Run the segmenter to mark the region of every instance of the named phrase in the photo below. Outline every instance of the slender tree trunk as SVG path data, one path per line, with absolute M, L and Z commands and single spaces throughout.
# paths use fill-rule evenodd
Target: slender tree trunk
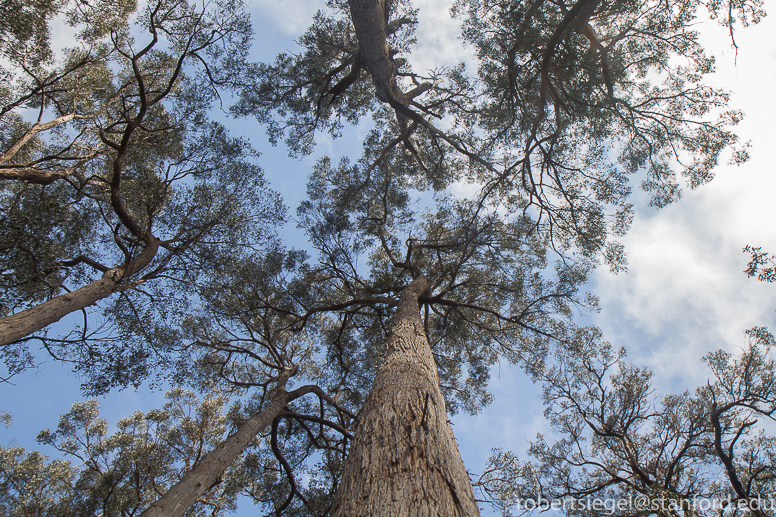
M 224 471 L 230 466 L 256 435 L 267 427 L 281 412 L 288 403 L 306 394 L 313 392 L 325 396 L 317 385 L 306 385 L 289 392 L 285 392 L 285 385 L 288 379 L 296 373 L 296 368 L 283 373 L 277 385 L 275 394 L 262 411 L 249 419 L 234 433 L 212 451 L 203 457 L 179 482 L 174 485 L 142 513 L 140 517 L 181 517 L 189 507 L 193 504 L 219 481 Z
M 277 391 L 265 408 L 259 413 L 253 416 L 234 433 L 199 461 L 193 469 L 186 473 L 182 479 L 174 485 L 161 497 L 142 513 L 140 517 L 181 517 L 187 509 L 218 482 L 224 472 L 241 453 L 255 436 L 264 429 L 277 417 L 289 400 L 289 394 L 284 390 L 284 382 L 277 387 Z
M 426 277 L 420 277 L 405 288 L 401 295 L 387 343 L 387 351 L 362 411 L 350 453 L 345 462 L 343 477 L 336 494 L 330 517 L 392 516 L 401 517 L 428 516 L 451 516 L 471 517 L 479 515 L 470 480 L 464 466 L 447 417 L 444 400 L 439 388 L 436 367 L 419 314 L 418 298 L 430 286 Z
M 84 286 L 74 291 L 60 295 L 47 301 L 15 314 L 0 318 L 0 346 L 7 345 L 32 334 L 59 320 L 68 314 L 82 309 L 116 292 L 122 280 L 145 268 L 152 260 L 158 250 L 159 240 L 154 239 L 132 262 L 123 267 L 112 268 L 105 273 L 101 279 Z

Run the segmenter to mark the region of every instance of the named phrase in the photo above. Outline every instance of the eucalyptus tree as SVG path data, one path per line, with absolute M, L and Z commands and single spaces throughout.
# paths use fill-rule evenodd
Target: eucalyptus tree
M 642 188 L 653 193 L 652 203 L 659 208 L 679 198 L 681 190 L 676 178 L 683 175 L 692 189 L 710 180 L 722 152 L 732 149 L 731 161 L 746 160 L 746 148 L 729 129 L 737 123 L 742 113 L 727 109 L 729 94 L 703 83 L 704 76 L 713 71 L 713 58 L 707 54 L 690 22 L 707 12 L 733 30 L 735 24 L 757 23 L 764 14 L 760 2 L 613 2 L 582 0 L 576 2 L 458 1 L 452 11 L 463 19 L 463 38 L 477 49 L 478 75 L 468 75 L 464 66 L 427 72 L 415 72 L 411 66 L 416 16 L 409 1 L 354 2 L 332 1 L 300 39 L 301 53 L 279 55 L 274 64 L 261 64 L 253 70 L 259 86 L 246 89 L 234 112 L 254 116 L 268 125 L 272 142 L 284 138 L 292 153 L 310 153 L 318 130 L 338 136 L 344 121 L 352 123 L 381 106 L 392 112 L 398 124 L 385 147 L 399 146 L 414 157 L 414 168 L 428 176 L 437 189 L 462 178 L 480 184 L 479 202 L 521 205 L 534 213 L 536 222 L 557 241 L 573 240 L 586 253 L 606 252 L 607 259 L 615 265 L 622 259 L 618 246 L 611 239 L 626 230 L 630 219 L 629 176 L 643 175 Z
M 392 233 L 409 212 L 408 199 L 391 167 L 379 167 L 365 183 L 354 171 L 371 159 L 367 155 L 359 164 L 321 162 L 310 179 L 310 199 L 300 211 L 300 220 L 320 256 L 318 263 L 308 263 L 305 253 L 277 248 L 268 254 L 223 263 L 195 288 L 200 304 L 181 315 L 182 327 L 161 329 L 158 335 L 174 335 L 181 361 L 174 366 L 178 376 L 255 398 L 246 411 L 250 418 L 173 488 L 146 510 L 146 515 L 177 515 L 211 484 L 258 432 L 271 453 L 244 463 L 252 473 L 243 490 L 262 508 L 291 515 L 325 515 L 336 510 L 335 492 L 348 478 L 342 464 L 346 453 L 359 447 L 358 433 L 367 426 L 406 446 L 391 424 L 373 418 L 376 414 L 388 419 L 427 414 L 424 424 L 432 443 L 443 435 L 446 440 L 438 455 L 455 467 L 434 476 L 414 472 L 419 484 L 453 478 L 462 497 L 468 496 L 467 511 L 478 511 L 449 426 L 446 409 L 475 412 L 491 399 L 486 390 L 489 366 L 501 356 L 540 367 L 548 339 L 567 333 L 569 311 L 577 299 L 578 284 L 584 279 L 585 269 L 575 264 L 548 264 L 545 247 L 529 222 L 505 224 L 495 216 L 474 216 L 471 204 L 449 200 L 448 210 L 428 215 L 424 233 L 410 238 L 412 252 L 395 259 L 402 248 Z M 390 412 L 371 391 L 374 385 L 392 386 L 385 378 L 398 372 L 386 364 L 421 367 L 417 391 L 396 390 L 396 408 Z M 391 319 L 405 334 L 408 328 L 431 337 L 432 345 L 392 354 L 392 361 L 385 362 L 385 333 Z M 468 213 L 470 225 L 451 234 L 448 222 Z M 335 207 L 350 202 L 350 221 L 336 218 L 346 212 Z M 417 309 L 418 297 L 429 307 L 422 323 Z M 430 497 L 413 501 L 413 506 L 429 504 Z M 370 263 L 364 275 L 357 273 L 362 262 Z M 377 205 L 387 208 L 376 221 Z M 369 471 L 367 481 L 381 482 Z
M 589 266 L 585 261 L 552 261 L 547 255 L 547 244 L 526 214 L 501 214 L 480 210 L 476 202 L 440 196 L 434 210 L 417 217 L 413 212 L 408 187 L 418 179 L 409 166 L 413 158 L 396 149 L 383 148 L 390 129 L 375 131 L 368 137 L 364 155 L 358 162 L 321 160 L 309 180 L 309 199 L 299 209 L 300 220 L 319 256 L 312 285 L 318 284 L 311 299 L 302 299 L 301 321 L 309 314 L 332 313 L 328 338 L 329 360 L 351 377 L 358 376 L 362 392 L 367 392 L 330 515 L 366 515 L 392 511 L 468 515 L 477 514 L 477 505 L 447 419 L 447 410 L 475 413 L 491 400 L 487 388 L 490 366 L 501 358 L 539 370 L 550 339 L 564 339 L 572 327 L 571 308 L 587 303 L 579 292 Z M 372 167 L 378 154 L 383 159 Z
M 219 410 L 213 429 L 207 419 L 176 420 L 166 413 L 154 411 L 127 419 L 133 423 L 164 418 L 165 433 L 156 433 L 152 444 L 127 443 L 126 438 L 115 438 L 132 460 L 108 451 L 101 458 L 103 470 L 96 474 L 89 459 L 78 447 L 99 441 L 114 442 L 113 437 L 106 437 L 104 424 L 89 435 L 90 424 L 65 416 L 58 432 L 41 434 L 42 443 L 85 461 L 92 485 L 107 487 L 92 498 L 111 506 L 108 515 L 120 506 L 128 508 L 126 514 L 150 516 L 198 515 L 206 509 L 216 515 L 233 507 L 238 494 L 271 513 L 324 515 L 339 477 L 341 461 L 360 402 L 358 392 L 342 386 L 336 372 L 319 363 L 322 323 L 317 315 L 307 315 L 308 326 L 300 329 L 296 298 L 306 292 L 304 253 L 276 248 L 264 255 L 253 254 L 216 264 L 216 271 L 193 285 L 199 304 L 170 306 L 166 320 L 154 322 L 156 336 L 173 336 L 164 348 L 166 366 L 174 370 L 174 378 L 206 394 L 209 408 Z M 99 391 L 114 382 L 112 369 L 96 362 L 91 369 L 82 368 L 88 390 Z M 70 467 L 69 489 L 61 491 L 62 497 L 36 503 L 51 512 L 76 489 L 82 466 L 76 466 L 76 472 Z M 14 449 L 7 472 L 23 479 L 25 456 L 40 459 L 42 455 Z M 166 458 L 164 451 L 187 450 L 176 436 L 201 437 L 192 456 Z M 194 407 L 190 394 L 174 391 L 174 407 Z M 124 339 L 145 338 L 142 328 L 132 326 L 122 329 Z M 226 416 L 221 410 L 227 397 L 235 401 Z M 62 462 L 40 463 L 39 471 L 60 466 Z M 75 446 L 65 447 L 69 434 L 79 435 Z M 76 513 L 85 507 L 80 500 L 73 503 Z M 134 465 L 135 470 L 120 470 L 124 464 Z M 94 402 L 82 405 L 94 413 Z M 303 485 L 300 477 L 308 475 L 310 480 Z
M 63 147 L 15 157 L 7 175 L 89 193 L 96 185 L 107 185 L 101 217 L 108 221 L 123 267 L 149 255 L 172 253 L 158 234 L 156 210 L 167 207 L 167 197 L 133 197 L 122 180 L 131 150 L 143 148 L 147 137 L 151 156 L 168 148 L 150 140 L 171 134 L 160 129 L 179 128 L 177 113 L 197 113 L 210 104 L 214 85 L 245 85 L 235 112 L 268 123 L 271 140 L 285 139 L 292 153 L 310 153 L 318 130 L 338 135 L 344 121 L 356 122 L 371 113 L 378 124 L 365 140 L 363 157 L 353 164 L 322 159 L 311 177 L 310 198 L 299 210 L 300 223 L 309 234 L 318 262 L 304 267 L 293 257 L 281 261 L 294 271 L 269 275 L 256 257 L 235 253 L 236 246 L 207 247 L 196 263 L 226 276 L 212 275 L 190 279 L 193 294 L 203 302 L 178 331 L 164 319 L 138 309 L 138 286 L 122 291 L 110 313 L 121 332 L 112 349 L 86 349 L 85 363 L 107 355 L 116 375 L 143 374 L 146 350 L 134 355 L 119 344 L 137 338 L 167 345 L 192 345 L 202 371 L 236 387 L 271 386 L 279 371 L 297 363 L 306 376 L 322 381 L 321 416 L 286 408 L 273 418 L 268 438 L 279 468 L 267 470 L 255 493 L 277 512 L 379 515 L 393 512 L 415 515 L 430 511 L 464 516 L 478 513 L 468 477 L 459 456 L 446 416 L 459 408 L 474 412 L 488 402 L 488 367 L 504 357 L 539 373 L 551 342 L 573 343 L 572 307 L 591 303 L 577 291 L 600 252 L 614 268 L 623 265 L 621 248 L 611 238 L 625 231 L 630 221 L 629 177 L 643 174 L 658 207 L 678 197 L 677 174 L 684 174 L 692 188 L 709 180 L 721 154 L 737 142 L 730 129 L 741 115 L 726 110 L 727 94 L 702 84 L 712 64 L 689 25 L 694 15 L 707 7 L 713 15 L 722 6 L 689 2 L 475 2 L 456 3 L 456 11 L 464 18 L 464 35 L 478 51 L 478 74 L 470 76 L 463 66 L 421 74 L 411 68 L 415 13 L 408 1 L 333 1 L 301 38 L 302 52 L 281 55 L 274 64 L 242 66 L 248 73 L 233 75 L 242 47 L 206 54 L 191 51 L 202 42 L 190 28 L 167 33 L 154 22 L 201 18 L 158 17 L 164 8 L 145 10 L 151 33 L 169 36 L 172 48 L 186 52 L 134 51 L 108 45 L 106 53 L 127 64 L 127 100 L 98 102 L 100 111 L 81 132 L 78 125 Z M 141 64 L 191 61 L 201 73 L 164 76 L 160 100 L 151 107 Z M 294 466 L 302 466 L 316 445 L 332 455 L 324 453 L 326 485 L 314 502 L 297 481 Z M 746 24 L 763 15 L 758 2 L 730 3 L 727 18 L 732 35 L 734 13 Z M 204 42 L 246 41 L 241 17 L 234 30 L 202 32 Z M 478 185 L 472 200 L 453 197 L 444 191 L 459 180 Z M 266 335 L 286 335 L 298 361 L 286 361 Z M 139 223 L 121 214 L 121 199 L 144 201 Z M 77 176 L 83 167 L 108 161 L 111 175 L 100 182 L 97 174 Z M 426 213 L 412 210 L 411 196 L 421 190 L 434 208 Z M 225 3 L 212 12 L 216 20 L 239 12 Z M 69 253 L 51 261 L 57 266 L 75 267 L 89 265 L 85 260 L 69 266 Z M 266 292 L 253 281 L 284 279 Z M 225 211 L 240 216 L 250 207 L 241 202 Z M 278 438 L 303 437 L 284 449 Z M 165 283 L 154 295 L 175 296 Z M 745 149 L 734 148 L 733 160 L 745 159 Z M 270 479 L 272 472 L 284 472 L 284 484 Z M 116 380 L 109 372 L 98 388 Z M 135 282 L 150 280 L 133 269 Z M 111 87 L 121 96 L 125 82 Z M 344 467 L 338 459 L 350 448 Z M 304 422 L 318 422 L 316 433 Z M 186 311 L 166 304 L 171 313 Z
M 240 2 L 228 0 L 198 5 L 160 0 L 147 3 L 137 13 L 134 1 L 108 0 L 92 2 L 52 2 L 46 10 L 30 11 L 34 23 L 2 29 L 3 85 L 0 89 L 0 291 L 0 345 L 12 371 L 29 361 L 24 342 L 39 337 L 53 355 L 66 358 L 74 349 L 68 345 L 100 337 L 100 325 L 86 322 L 87 307 L 112 295 L 116 303 L 104 312 L 125 327 L 146 325 L 155 308 L 184 297 L 175 295 L 218 263 L 259 244 L 271 226 L 284 217 L 278 198 L 267 188 L 253 150 L 246 141 L 229 136 L 224 126 L 208 119 L 207 112 L 223 91 L 233 85 L 250 46 L 251 28 Z M 85 321 L 78 332 L 54 337 L 38 332 L 67 314 L 82 311 Z M 54 22 L 66 24 L 56 32 L 72 31 L 71 48 L 51 49 L 47 27 Z M 81 348 L 72 353 L 90 358 L 91 351 Z M 134 350 L 136 363 L 148 352 Z M 132 368 L 126 364 L 116 366 L 116 372 Z M 114 350 L 127 350 L 118 343 Z
M 350 430 L 359 407 L 359 393 L 342 385 L 346 380 L 320 361 L 324 322 L 317 315 L 308 315 L 309 327 L 299 326 L 297 297 L 304 297 L 309 285 L 305 280 L 305 253 L 276 247 L 267 254 L 221 264 L 217 272 L 199 286 L 200 307 L 185 316 L 178 341 L 184 360 L 177 366 L 200 386 L 246 397 L 235 430 L 176 484 L 143 512 L 144 517 L 181 515 L 237 462 L 246 474 L 241 479 L 240 492 L 271 513 L 324 515 L 339 477 L 339 461 L 352 434 Z M 301 483 L 301 476 L 308 476 L 308 483 Z
M 552 340 L 571 343 L 575 332 L 567 319 L 587 270 L 601 257 L 615 270 L 624 266 L 623 248 L 613 240 L 626 231 L 632 218 L 630 177 L 639 176 L 657 208 L 680 198 L 679 176 L 694 188 L 710 180 L 723 152 L 735 162 L 746 160 L 746 150 L 731 131 L 742 115 L 728 108 L 728 94 L 703 83 L 714 67 L 691 24 L 702 12 L 721 19 L 733 36 L 734 22 L 756 23 L 763 14 L 760 2 L 720 3 L 580 0 L 576 2 L 458 1 L 453 11 L 463 18 L 463 37 L 477 49 L 477 75 L 469 75 L 464 66 L 421 73 L 412 69 L 412 47 L 417 15 L 409 1 L 331 1 L 300 38 L 301 51 L 253 68 L 256 86 L 246 89 L 233 112 L 267 123 L 271 142 L 284 139 L 292 155 L 311 152 L 318 130 L 337 137 L 345 122 L 353 123 L 372 113 L 377 129 L 366 136 L 363 158 L 354 165 L 321 160 L 311 179 L 310 200 L 300 208 L 301 221 L 320 257 L 319 269 L 341 299 L 315 309 L 339 311 L 338 333 L 329 345 L 340 354 L 356 336 L 361 347 L 374 347 L 367 370 L 377 373 L 361 414 L 331 515 L 476 514 L 476 506 L 447 424 L 442 394 L 453 404 L 459 395 L 475 409 L 486 400 L 487 367 L 503 355 L 540 371 L 542 352 Z M 430 214 L 413 214 L 408 199 L 412 191 L 434 192 Z M 447 188 L 459 182 L 474 184 L 478 190 L 469 200 L 444 194 Z M 387 350 L 378 351 L 387 334 Z
M 556 353 L 557 362 L 543 375 L 545 410 L 552 425 L 554 441 L 539 435 L 529 448 L 530 461 L 522 462 L 511 452 L 497 450 L 486 473 L 476 485 L 508 515 L 512 511 L 526 508 L 526 503 L 561 509 L 565 515 L 632 515 L 639 512 L 650 515 L 728 515 L 747 514 L 762 517 L 774 515 L 773 496 L 776 491 L 776 439 L 763 422 L 776 420 L 776 363 L 773 357 L 774 337 L 762 327 L 748 330 L 748 345 L 738 356 L 719 350 L 703 358 L 714 377 L 693 393 L 657 395 L 651 383 L 652 372 L 625 362 L 624 352 L 613 350 L 597 332 L 581 332 L 574 346 Z

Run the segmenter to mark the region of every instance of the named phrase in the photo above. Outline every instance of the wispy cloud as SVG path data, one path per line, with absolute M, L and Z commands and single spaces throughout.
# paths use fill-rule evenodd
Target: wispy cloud
M 253 16 L 253 23 L 270 26 L 287 37 L 295 39 L 311 25 L 312 18 L 317 11 L 325 8 L 326 2 L 322 0 L 248 0 L 248 4 Z

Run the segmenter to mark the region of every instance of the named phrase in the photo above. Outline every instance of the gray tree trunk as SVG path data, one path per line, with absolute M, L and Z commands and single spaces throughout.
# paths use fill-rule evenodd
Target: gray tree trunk
M 336 494 L 330 517 L 393 516 L 397 517 L 434 516 L 451 516 L 471 517 L 479 515 L 470 480 L 464 466 L 451 428 L 448 422 L 444 401 L 438 383 L 437 370 L 419 314 L 418 299 L 430 285 L 426 277 L 419 277 L 406 287 L 401 295 L 387 343 L 387 351 L 362 411 L 350 453 L 345 462 L 343 477 Z
M 394 0 L 348 0 L 349 7 L 359 46 L 362 62 L 369 72 L 375 87 L 377 97 L 383 102 L 389 103 L 394 109 L 406 108 L 408 100 L 396 83 L 397 66 L 390 54 L 390 50 L 387 41 L 387 27 L 389 13 Z
M 107 271 L 100 280 L 91 283 L 71 292 L 63 294 L 25 310 L 12 315 L 0 318 L 0 346 L 7 345 L 32 334 L 59 320 L 68 314 L 82 309 L 114 293 L 119 288 L 121 281 L 146 267 L 152 260 L 158 250 L 159 240 L 153 239 L 149 245 L 131 262 L 125 266 L 113 268 Z

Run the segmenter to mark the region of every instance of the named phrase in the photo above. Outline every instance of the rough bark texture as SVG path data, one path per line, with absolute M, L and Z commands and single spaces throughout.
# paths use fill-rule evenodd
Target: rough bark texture
M 161 497 L 142 513 L 140 517 L 180 517 L 193 504 L 219 481 L 224 471 L 240 454 L 255 436 L 269 425 L 280 413 L 293 396 L 286 392 L 283 386 L 279 386 L 277 392 L 269 403 L 261 412 L 253 416 L 234 433 L 199 461 L 195 467 Z M 294 395 L 299 396 L 295 391 Z
M 150 263 L 158 250 L 159 242 L 154 239 L 134 260 L 124 267 L 113 268 L 107 271 L 100 280 L 91 283 L 74 291 L 60 295 L 47 301 L 15 314 L 0 318 L 0 346 L 7 345 L 32 334 L 59 320 L 70 313 L 84 308 L 100 300 L 109 296 L 119 288 L 122 280 L 141 270 Z
M 348 3 L 359 46 L 359 62 L 368 70 L 373 82 L 378 99 L 390 105 L 395 111 L 401 125 L 405 126 L 408 118 L 413 119 L 417 116 L 408 107 L 411 97 L 403 92 L 397 84 L 396 78 L 398 69 L 388 45 L 389 20 L 394 0 L 349 0 Z
M 362 412 L 330 517 L 387 516 L 405 517 L 424 516 L 460 516 L 470 517 L 479 515 L 470 480 L 464 466 L 447 417 L 444 400 L 439 388 L 436 367 L 419 314 L 418 299 L 429 286 L 428 280 L 420 276 L 402 292 L 387 344 L 388 348 Z

